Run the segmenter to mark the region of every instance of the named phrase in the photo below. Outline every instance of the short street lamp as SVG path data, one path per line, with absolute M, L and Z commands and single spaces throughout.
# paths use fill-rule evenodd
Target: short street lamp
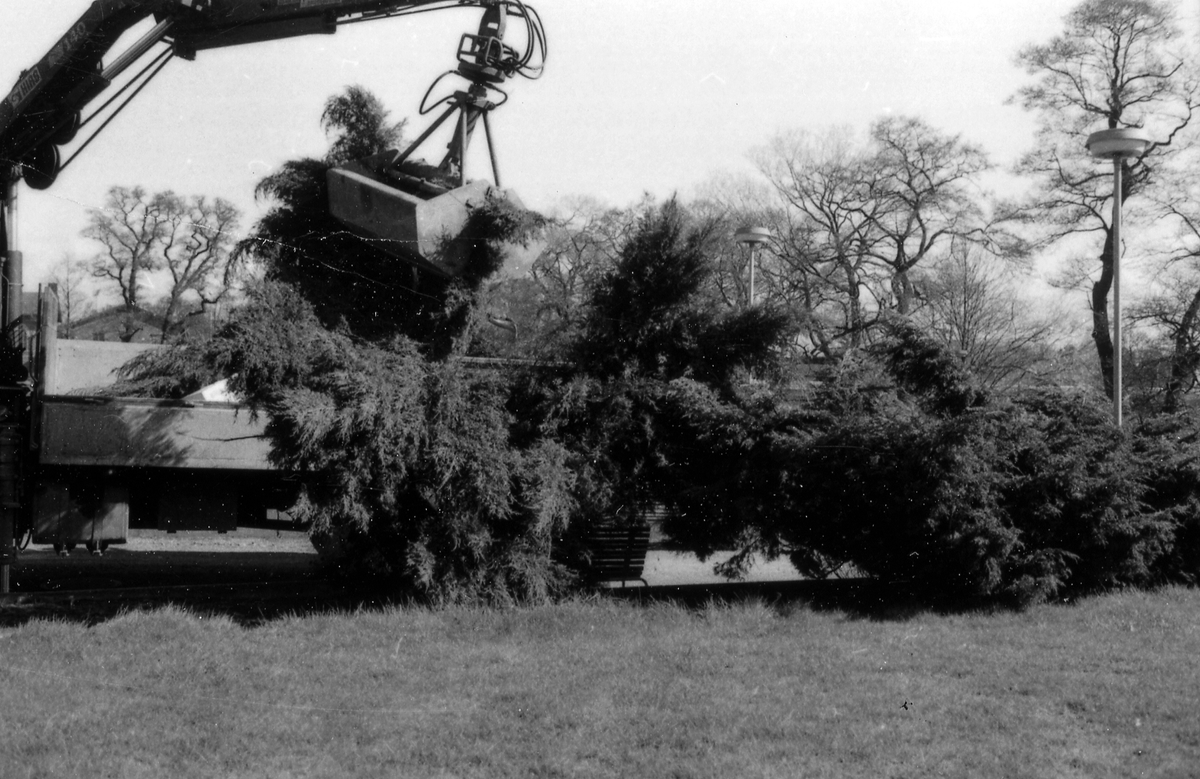
M 769 241 L 772 237 L 769 229 L 765 227 L 743 226 L 734 233 L 735 242 L 749 246 L 750 262 L 748 306 L 753 306 L 755 301 L 755 250 L 757 246 Z
M 1139 157 L 1146 152 L 1152 142 L 1142 129 L 1133 128 L 1104 130 L 1090 134 L 1087 140 L 1087 149 L 1094 156 L 1113 160 L 1114 181 L 1112 227 L 1113 309 L 1113 367 L 1112 382 L 1115 425 L 1120 428 L 1122 424 L 1122 354 L 1120 292 L 1120 271 L 1121 245 L 1120 234 L 1122 191 L 1122 161 Z

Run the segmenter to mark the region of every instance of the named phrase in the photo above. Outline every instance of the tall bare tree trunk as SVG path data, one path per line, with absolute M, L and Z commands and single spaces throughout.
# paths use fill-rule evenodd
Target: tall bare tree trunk
M 851 264 L 847 263 L 845 267 L 845 273 L 847 285 L 848 305 L 849 310 L 848 323 L 850 331 L 850 348 L 855 349 L 862 345 L 862 333 L 865 329 L 862 310 L 860 285 L 857 273 Z
M 905 315 L 911 314 L 911 302 L 913 295 L 913 285 L 907 269 L 903 269 L 896 272 L 892 279 L 891 285 L 896 305 L 897 314 Z
M 1184 313 L 1174 334 L 1171 364 L 1171 372 L 1167 382 L 1164 400 L 1164 411 L 1172 413 L 1178 410 L 1180 396 L 1184 391 L 1184 385 L 1190 380 L 1200 363 L 1200 355 L 1191 347 L 1189 335 L 1196 323 L 1197 318 L 1200 314 L 1200 290 L 1197 290 Z
M 1112 245 L 1112 231 L 1111 226 L 1105 229 L 1105 241 L 1104 248 L 1100 257 L 1101 275 L 1092 287 L 1091 300 L 1093 327 L 1092 335 L 1098 354 L 1105 393 L 1111 399 L 1113 395 L 1114 350 L 1108 308 L 1108 295 L 1111 289 L 1113 280 Z

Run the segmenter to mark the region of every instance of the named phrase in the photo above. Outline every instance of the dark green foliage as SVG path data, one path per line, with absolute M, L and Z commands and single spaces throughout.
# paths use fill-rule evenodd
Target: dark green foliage
M 312 160 L 288 161 L 276 172 L 259 183 L 258 194 L 277 203 L 260 221 L 241 247 L 261 258 L 267 270 L 267 278 L 304 289 L 322 323 L 329 328 L 344 327 L 365 339 L 380 340 L 403 334 L 423 340 L 435 329 L 431 321 L 439 311 L 445 281 L 430 277 L 419 277 L 410 266 L 377 249 L 345 229 L 328 211 L 327 162 Z
M 647 509 L 662 504 L 679 516 L 686 512 L 695 493 L 680 499 L 694 469 L 681 453 L 705 451 L 716 435 L 705 428 L 709 417 L 693 422 L 692 412 L 743 418 L 737 387 L 752 369 L 770 373 L 778 346 L 787 334 L 788 317 L 761 309 L 737 312 L 719 309 L 705 294 L 716 267 L 706 251 L 706 226 L 694 224 L 675 202 L 643 212 L 612 267 L 598 279 L 573 343 L 565 350 L 571 361 L 552 371 L 541 370 L 525 376 L 517 385 L 509 406 L 518 420 L 519 437 L 554 439 L 567 451 L 576 511 L 569 528 L 558 540 L 559 558 L 576 567 L 586 564 L 588 532 L 598 524 L 637 522 Z M 709 548 L 736 533 L 731 513 L 726 512 L 702 533 L 688 534 L 686 549 Z
M 687 424 L 687 387 L 709 400 L 715 413 L 738 414 L 735 385 L 751 369 L 770 371 L 775 351 L 787 334 L 788 319 L 779 313 L 756 309 L 734 313 L 717 309 L 703 294 L 716 266 L 705 252 L 705 226 L 689 224 L 684 211 L 673 201 L 645 211 L 612 268 L 601 277 L 588 306 L 578 339 L 568 351 L 574 360 L 573 379 L 546 390 L 538 425 L 550 428 L 575 457 L 577 503 L 584 508 L 575 529 L 583 533 L 593 522 L 632 521 L 656 503 L 682 512 L 677 499 L 681 478 L 671 453 L 680 448 L 703 448 L 704 428 Z
M 250 291 L 247 304 L 239 308 L 225 325 L 205 341 L 186 341 L 167 349 L 144 352 L 122 367 L 120 374 L 123 380 L 116 388 L 120 394 L 170 398 L 178 398 L 223 377 L 232 377 L 233 389 L 294 386 L 315 368 L 314 360 L 323 355 L 327 361 L 350 340 L 323 328 L 310 303 L 297 289 L 285 284 L 265 283 Z
M 343 94 L 332 96 L 326 103 L 320 119 L 321 129 L 334 138 L 324 159 L 326 163 L 334 165 L 364 158 L 384 150 L 401 146 L 406 120 L 393 123 L 388 120 L 389 112 L 377 97 L 361 86 L 351 84 Z
M 587 533 L 598 524 L 636 522 L 650 506 L 665 505 L 670 543 L 703 557 L 731 547 L 737 553 L 721 570 L 737 576 L 758 556 L 787 556 L 805 574 L 819 576 L 847 563 L 872 577 L 901 583 L 928 600 L 1030 602 L 1067 593 L 1171 580 L 1194 581 L 1200 573 L 1198 427 L 1188 419 L 1159 420 L 1128 436 L 1113 429 L 1105 407 L 1091 398 L 1046 391 L 1001 400 L 981 393 L 961 362 L 904 319 L 890 321 L 884 340 L 824 368 L 821 384 L 800 408 L 773 394 L 774 358 L 789 332 L 787 316 L 759 307 L 730 312 L 707 295 L 715 265 L 707 255 L 708 234 L 674 202 L 644 211 L 584 306 L 563 362 L 515 374 L 477 371 L 459 358 L 474 342 L 484 287 L 502 262 L 500 240 L 523 240 L 541 225 L 537 217 L 498 201 L 476 209 L 468 229 L 475 253 L 462 279 L 393 295 L 406 282 L 343 236 L 324 235 L 323 170 L 302 160 L 263 184 L 281 203 L 261 225 L 258 248 L 269 261 L 269 281 L 211 342 L 181 346 L 171 357 L 147 358 L 131 378 L 177 395 L 219 375 L 236 375 L 235 385 L 268 420 L 277 466 L 306 476 L 300 508 L 324 557 L 346 574 L 446 602 L 481 600 L 500 603 L 545 598 L 567 590 L 588 559 Z
M 337 134 L 327 159 L 290 161 L 258 187 L 276 203 L 242 248 L 263 259 L 267 278 L 241 310 L 210 339 L 145 357 L 127 368 L 128 386 L 176 397 L 224 375 L 255 412 L 265 414 L 274 465 L 303 479 L 296 517 L 311 525 L 314 542 L 330 564 L 352 579 L 445 602 L 482 601 L 502 603 L 544 599 L 564 590 L 573 577 L 552 559 L 550 539 L 561 532 L 572 509 L 572 475 L 564 450 L 551 439 L 536 435 L 515 443 L 504 376 L 467 368 L 460 358 L 478 324 L 481 289 L 504 263 L 504 244 L 528 240 L 540 226 L 541 218 L 504 200 L 489 199 L 471 212 L 464 233 L 470 243 L 465 272 L 456 279 L 419 281 L 406 265 L 348 234 L 328 213 L 325 174 L 329 165 L 393 142 L 400 126 L 388 126 L 377 100 L 354 88 L 327 103 L 322 126 Z
M 119 368 L 116 381 L 112 386 L 95 391 L 97 395 L 115 397 L 147 397 L 165 399 L 178 399 L 222 378 L 221 374 L 206 362 L 203 344 L 189 337 L 167 348 L 142 352 Z
M 486 600 L 495 603 L 541 600 L 563 591 L 571 577 L 550 561 L 550 538 L 564 527 L 571 504 L 561 450 L 545 441 L 523 450 L 510 445 L 509 419 L 504 410 L 505 389 L 495 376 L 475 374 L 454 359 L 434 364 L 421 358 L 407 341 L 389 349 L 362 349 L 309 375 L 301 385 L 269 398 L 270 427 L 279 466 L 307 474 L 300 516 L 312 522 L 315 543 L 344 573 L 423 594 L 439 602 Z
M 958 418 L 951 420 L 900 421 L 862 420 L 841 424 L 803 448 L 791 465 L 801 476 L 795 547 L 815 549 L 832 559 L 851 560 L 860 570 L 885 579 L 915 582 L 923 588 L 957 594 L 984 595 L 998 591 L 1004 583 L 1001 566 L 1009 560 L 1018 535 L 999 515 L 997 489 L 1003 476 L 992 468 L 1006 443 L 993 438 L 997 420 L 984 418 Z
M 440 602 L 536 600 L 563 591 L 571 575 L 552 561 L 550 539 L 566 523 L 570 501 L 570 472 L 562 467 L 565 456 L 553 442 L 537 438 L 518 448 L 510 439 L 506 389 L 499 376 L 468 371 L 457 357 L 476 321 L 479 287 L 503 260 L 496 241 L 520 238 L 513 233 L 535 222 L 502 203 L 488 204 L 471 217 L 477 239 L 470 273 L 447 284 L 430 304 L 424 327 L 413 328 L 402 310 L 393 316 L 377 311 L 339 329 L 331 329 L 321 306 L 327 299 L 309 282 L 267 286 L 254 305 L 209 345 L 209 357 L 238 378 L 234 387 L 270 416 L 267 431 L 277 467 L 304 475 L 305 488 L 296 513 L 311 523 L 314 542 L 331 564 L 350 578 L 423 595 Z M 415 331 L 427 337 L 422 345 L 408 335 Z
M 469 351 L 479 340 L 477 330 L 484 312 L 486 282 L 502 270 L 506 257 L 504 244 L 526 246 L 544 228 L 545 220 L 541 215 L 515 205 L 509 200 L 489 196 L 482 205 L 472 209 L 464 226 L 461 239 L 469 242 L 468 260 L 460 276 L 447 282 L 441 290 L 442 307 L 430 316 L 428 329 L 422 333 L 427 355 L 436 360 L 450 353 L 460 337 L 468 338 L 461 347 Z
M 1160 575 L 1164 580 L 1195 585 L 1200 583 L 1200 422 L 1190 412 L 1160 416 L 1143 421 L 1136 429 L 1133 445 L 1142 465 L 1147 489 L 1143 499 L 1149 508 L 1169 516 L 1174 525 L 1174 542 L 1160 564 Z
M 457 358 L 430 361 L 412 340 L 400 337 L 384 344 L 370 344 L 324 328 L 309 302 L 292 287 L 269 283 L 208 342 L 169 359 L 202 362 L 213 374 L 232 376 L 231 385 L 256 412 L 266 414 L 274 466 L 302 476 L 304 486 L 294 515 L 311 526 L 315 545 L 341 574 L 356 581 L 421 595 L 439 602 L 484 601 L 502 603 L 545 599 L 566 589 L 572 574 L 552 561 L 550 539 L 564 528 L 573 506 L 566 452 L 553 441 L 536 436 L 517 443 L 511 435 L 514 420 L 506 409 L 509 391 L 502 375 L 470 368 Z
M 676 546 L 705 555 L 725 547 L 739 550 L 722 568 L 732 576 L 743 572 L 756 556 L 786 556 L 806 575 L 821 576 L 847 562 L 866 575 L 901 584 L 926 601 L 965 603 L 998 600 L 1023 604 L 1064 594 L 1173 581 L 1196 582 L 1200 566 L 1200 425 L 1185 416 L 1154 419 L 1125 434 L 1115 429 L 1103 398 L 1046 389 L 1006 399 L 989 398 L 977 391 L 969 374 L 921 333 L 902 321 L 891 323 L 889 337 L 870 353 L 856 355 L 829 370 L 801 409 L 764 397 L 740 397 L 734 405 L 694 383 L 678 381 L 658 397 L 660 476 L 674 511 L 666 527 Z
M 841 365 L 802 411 L 765 398 L 741 398 L 733 405 L 693 383 L 678 381 L 658 399 L 660 475 L 674 512 L 666 527 L 677 545 L 702 555 L 733 546 L 740 551 L 722 568 L 731 575 L 742 573 L 755 556 L 788 556 L 802 573 L 820 576 L 846 561 L 870 576 L 901 584 L 926 601 L 964 604 L 985 601 L 1027 603 L 1059 595 L 1172 581 L 1195 582 L 1200 570 L 1200 426 L 1186 416 L 1152 420 L 1125 434 L 1115 429 L 1103 398 L 1046 389 L 1006 399 L 989 399 L 975 390 L 970 375 L 917 331 L 900 323 L 874 355 Z
M 1052 391 L 1020 395 L 1015 401 L 1026 413 L 1024 441 L 1015 463 L 1022 477 L 1007 496 L 1008 509 L 1022 529 L 1024 543 L 1031 548 L 1064 550 L 1077 558 L 1070 567 L 1072 587 L 1088 591 L 1120 585 L 1148 585 L 1156 578 L 1156 569 L 1172 541 L 1172 524 L 1168 515 L 1144 503 L 1149 473 L 1134 447 L 1132 438 L 1114 428 L 1108 407 L 1100 398 Z
M 742 554 L 728 566 L 733 573 L 753 554 L 788 554 L 798 568 L 812 574 L 847 560 L 867 575 L 905 584 L 928 599 L 962 602 L 1000 598 L 1026 603 L 1066 592 L 1159 582 L 1172 554 L 1177 518 L 1173 515 L 1190 486 L 1168 497 L 1166 486 L 1156 491 L 1154 469 L 1129 438 L 1113 428 L 1105 407 L 1095 399 L 1047 391 L 986 403 L 954 360 L 940 354 L 912 329 L 896 327 L 879 360 L 885 373 L 854 369 L 817 398 L 826 408 L 807 415 L 777 409 L 730 424 L 704 423 L 716 439 L 708 445 L 729 464 L 722 480 L 719 469 L 709 465 L 698 505 L 740 504 L 719 494 L 724 489 L 741 498 L 739 518 L 725 522 L 724 540 L 741 526 Z M 868 379 L 859 391 L 867 402 L 850 403 L 852 378 Z M 675 527 L 677 538 L 695 526 Z M 893 379 L 891 388 L 880 385 L 886 375 Z M 1174 486 L 1188 479 L 1179 471 Z
M 467 325 L 466 310 L 484 279 L 495 273 L 503 263 L 502 242 L 523 243 L 542 226 L 542 217 L 493 197 L 471 211 L 462 235 L 470 244 L 465 270 L 458 279 L 446 279 L 418 271 L 350 232 L 329 213 L 326 175 L 331 166 L 387 150 L 398 142 L 403 124 L 389 125 L 378 99 L 358 87 L 349 87 L 346 93 L 327 100 L 321 126 L 335 138 L 324 160 L 308 159 L 289 161 L 259 183 L 256 194 L 275 203 L 239 248 L 263 260 L 268 280 L 293 285 L 305 293 L 324 328 L 344 329 L 362 339 L 379 342 L 403 335 L 418 341 L 435 358 L 444 357 Z
M 592 297 L 582 333 L 571 350 L 571 356 L 583 372 L 598 377 L 639 376 L 667 381 L 687 377 L 728 390 L 738 372 L 750 369 L 768 370 L 775 350 L 787 334 L 788 320 L 782 313 L 759 308 L 737 312 L 719 311 L 702 295 L 709 277 L 715 272 L 715 265 L 705 252 L 707 237 L 704 226 L 689 226 L 684 212 L 673 200 L 644 214 L 633 234 L 621 248 L 616 267 L 601 278 Z
M 852 560 L 861 570 L 883 578 L 912 581 L 920 591 L 969 598 L 1004 595 L 1024 601 L 1051 596 L 1068 586 L 1078 590 L 1153 582 L 1155 565 L 1170 542 L 1170 525 L 1162 516 L 1142 510 L 1139 468 L 1124 440 L 1095 407 L 1077 398 L 1041 395 L 948 417 L 917 417 L 901 421 L 867 419 L 844 421 L 802 449 L 792 467 L 805 474 L 807 486 L 799 491 L 798 527 L 792 531 L 796 546 L 812 547 L 834 558 Z
M 916 397 L 921 408 L 929 413 L 940 414 L 957 414 L 986 403 L 986 396 L 976 388 L 972 375 L 944 347 L 906 318 L 897 318 L 887 323 L 887 337 L 879 349 L 883 354 L 886 367 L 898 386 Z
M 677 548 L 686 549 L 704 557 L 725 549 L 740 549 L 774 558 L 785 551 L 784 540 L 762 521 L 790 509 L 799 474 L 789 467 L 796 448 L 809 439 L 819 424 L 818 418 L 781 407 L 768 395 L 742 397 L 736 402 L 726 402 L 710 388 L 688 380 L 678 380 L 669 384 L 661 402 L 663 441 L 659 471 L 665 487 L 665 503 L 671 510 L 664 528 Z M 744 554 L 725 567 L 733 575 L 743 572 L 750 559 Z

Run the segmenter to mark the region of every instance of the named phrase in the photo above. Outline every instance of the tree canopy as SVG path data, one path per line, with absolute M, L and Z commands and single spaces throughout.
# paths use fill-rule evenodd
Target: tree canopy
M 1104 208 L 1111 195 L 1112 172 L 1089 157 L 1085 147 L 1088 133 L 1102 129 L 1144 127 L 1154 140 L 1143 157 L 1122 161 L 1123 203 L 1151 190 L 1177 157 L 1178 143 L 1200 103 L 1200 78 L 1186 50 L 1172 4 L 1147 0 L 1084 0 L 1065 17 L 1063 31 L 1046 43 L 1027 46 L 1019 52 L 1017 60 L 1035 80 L 1020 90 L 1015 98 L 1023 107 L 1035 113 L 1039 123 L 1035 147 L 1020 160 L 1016 171 L 1034 182 L 1034 190 L 1014 214 L 1040 230 L 1040 244 L 1050 246 L 1069 236 L 1094 234 L 1103 240 L 1095 265 L 1099 272 L 1090 282 L 1092 332 L 1106 392 L 1112 394 L 1113 348 L 1108 302 L 1113 280 L 1111 209 Z
M 1019 251 L 1019 246 L 987 219 L 979 176 L 991 167 L 982 150 L 961 138 L 943 133 L 916 117 L 888 117 L 872 124 L 867 143 L 859 146 L 846 129 L 832 129 L 823 134 L 796 132 L 779 134 L 754 154 L 759 169 L 777 195 L 780 207 L 761 214 L 771 225 L 777 240 L 766 248 L 765 273 L 773 290 L 804 311 L 803 323 L 813 351 L 829 359 L 866 344 L 869 332 L 888 310 L 908 315 L 915 307 L 914 274 L 957 241 L 975 242 L 1008 254 Z
M 169 191 L 150 194 L 140 187 L 113 186 L 108 192 L 104 207 L 90 211 L 90 224 L 82 233 L 104 247 L 91 261 L 92 276 L 116 286 L 124 312 L 155 308 L 162 342 L 181 333 L 185 321 L 216 306 L 235 289 L 244 258 L 233 250 L 241 214 L 236 207 L 224 199 L 199 196 L 186 198 Z M 132 338 L 137 332 L 131 319 L 122 338 Z M 165 291 L 155 296 L 153 289 L 156 285 Z

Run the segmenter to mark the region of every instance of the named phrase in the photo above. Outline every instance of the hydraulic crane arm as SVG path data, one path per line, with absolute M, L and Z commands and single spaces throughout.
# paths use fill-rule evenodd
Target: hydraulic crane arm
M 490 3 L 478 0 L 257 0 L 208 0 L 202 13 L 178 15 L 172 34 L 176 53 L 187 58 L 197 50 L 278 39 L 310 34 L 333 33 L 339 25 L 351 22 L 392 17 L 409 13 L 461 6 L 482 6 Z M 193 0 L 193 4 L 200 5 L 203 0 Z
M 342 24 L 461 6 L 492 7 L 502 0 L 96 0 L 46 55 L 27 71 L 0 105 L 0 165 L 9 168 L 1 175 L 10 182 L 22 177 L 35 189 L 51 186 L 59 169 L 58 146 L 70 142 L 79 128 L 83 109 L 111 86 L 116 77 L 160 42 L 169 42 L 173 54 L 189 59 L 199 50 L 320 33 L 332 33 Z M 157 24 L 127 51 L 104 62 L 109 52 L 125 32 L 152 17 Z
M 481 121 L 487 133 L 497 191 L 499 186 L 487 115 L 496 105 L 489 96 L 506 94 L 497 86 L 515 75 L 537 78 L 546 54 L 545 34 L 536 12 L 521 0 L 96 0 L 36 65 L 22 73 L 15 87 L 0 104 L 0 253 L 5 258 L 1 316 L 6 324 L 18 310 L 21 264 L 14 236 L 16 183 L 22 179 L 33 189 L 50 188 L 59 174 L 174 55 L 190 59 L 200 50 L 336 31 L 339 25 L 449 8 L 476 7 L 485 9 L 477 34 L 464 34 L 459 43 L 455 73 L 470 86 L 434 104 L 451 106 L 418 141 L 406 150 L 330 171 L 330 212 L 350 228 L 400 258 L 437 273 L 454 274 L 458 267 L 441 248 L 445 238 L 460 233 L 472 205 L 491 196 L 492 187 L 468 186 L 463 167 L 474 126 Z M 408 161 L 415 148 L 454 112 L 459 114 L 458 128 L 432 183 Z M 114 79 L 158 48 L 141 72 L 126 80 L 85 119 L 82 111 L 114 84 Z M 506 22 L 511 17 L 525 22 L 525 48 L 520 52 L 504 42 Z M 109 53 L 132 28 L 152 20 L 154 25 L 122 53 Z M 89 136 L 72 149 L 72 156 L 63 163 L 59 147 L 71 143 L 80 129 L 89 126 Z M 107 114 L 94 130 L 89 125 L 102 114 Z M 124 101 L 110 111 L 108 107 L 124 95 Z
M 61 169 L 59 146 L 72 142 L 77 132 L 133 86 L 130 101 L 173 55 L 191 59 L 198 50 L 335 31 L 342 24 L 462 6 L 486 8 L 478 33 L 460 38 L 455 72 L 470 85 L 433 104 L 450 106 L 428 131 L 404 152 L 393 150 L 327 171 L 330 213 L 350 230 L 416 268 L 447 276 L 460 274 L 470 248 L 480 240 L 469 228 L 471 210 L 491 198 L 516 198 L 482 181 L 467 181 L 463 168 L 473 126 L 482 121 L 491 148 L 488 113 L 497 106 L 488 96 L 506 94 L 496 86 L 515 75 L 537 78 L 546 52 L 545 38 L 538 15 L 521 0 L 96 0 L 46 55 L 22 74 L 13 90 L 0 103 L 0 297 L 0 460 L 7 464 L 0 471 L 0 593 L 7 592 L 14 537 L 22 523 L 29 494 L 19 468 L 30 452 L 28 418 L 32 386 L 27 379 L 22 311 L 23 261 L 15 237 L 16 186 L 20 178 L 36 190 L 51 187 Z M 437 126 L 457 112 L 458 128 L 441 165 L 436 168 L 408 159 Z M 152 57 L 149 65 L 113 91 L 113 96 L 84 120 L 82 110 L 112 86 L 118 76 L 163 43 L 170 45 Z M 528 48 L 519 52 L 504 42 L 505 23 L 510 15 L 525 20 Z M 110 57 L 110 51 L 128 31 L 152 18 L 154 26 L 125 51 Z M 120 109 L 119 105 L 73 152 L 77 155 Z

